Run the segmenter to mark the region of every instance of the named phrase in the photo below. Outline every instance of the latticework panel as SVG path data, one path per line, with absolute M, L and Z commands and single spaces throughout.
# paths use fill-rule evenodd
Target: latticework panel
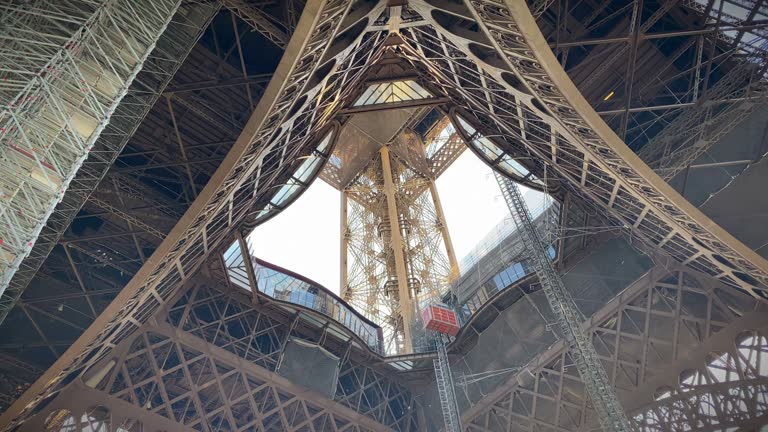
M 290 327 L 234 297 L 214 289 L 198 286 L 185 293 L 169 311 L 168 320 L 173 327 L 193 335 L 209 344 L 221 348 L 246 361 L 271 372 L 275 372 L 287 339 L 290 335 Z M 341 366 L 334 400 L 355 411 L 395 430 L 402 431 L 415 431 L 417 418 L 413 407 L 414 401 L 410 390 L 375 369 L 348 358 Z M 311 340 L 316 339 L 308 334 L 304 339 Z
M 443 223 L 434 201 L 434 182 L 393 151 L 387 155 L 377 155 L 344 191 L 347 197 L 343 244 L 348 258 L 346 268 L 346 285 L 341 295 L 352 305 L 383 328 L 385 352 L 390 355 L 407 351 L 404 340 L 408 335 L 403 326 L 409 326 L 414 346 L 427 343 L 416 335 L 422 331 L 418 312 L 425 303 L 442 297 L 453 275 L 446 248 Z M 402 239 L 403 275 L 398 274 L 398 252 L 392 236 L 396 228 Z M 390 166 L 394 203 L 387 200 L 384 170 Z M 401 276 L 406 279 L 409 298 L 404 302 L 398 288 Z M 382 157 L 390 158 L 387 166 L 382 163 Z M 406 315 L 413 316 L 412 320 L 404 323 Z M 411 308 L 411 314 L 406 314 L 402 308 Z M 398 218 L 392 222 L 393 214 Z M 394 204 L 394 211 L 388 207 Z
M 111 374 L 100 384 L 99 389 L 124 400 L 199 431 L 370 431 L 349 417 L 323 406 L 272 381 L 243 367 L 192 346 L 194 340 L 182 341 L 169 335 L 150 330 L 136 337 L 124 358 L 116 364 Z
M 215 289 L 203 287 L 197 287 L 185 293 L 169 311 L 168 322 L 180 330 L 190 333 L 207 342 L 229 351 L 237 356 L 271 371 L 276 369 L 281 347 L 288 334 L 284 325 L 225 294 Z
M 184 3 L 179 8 L 129 88 L 121 104 L 116 107 L 103 131 L 95 141 L 92 150 L 70 184 L 69 192 L 64 195 L 40 232 L 29 254 L 20 264 L 0 299 L 0 322 L 4 321 L 5 317 L 12 309 L 91 194 L 101 182 L 105 175 L 160 96 L 218 9 L 219 5 Z M 132 182 L 123 177 L 113 176 L 111 180 L 116 189 L 129 196 L 152 202 L 151 193 L 143 189 L 140 183 Z M 123 218 L 163 239 L 164 235 L 157 228 L 141 222 L 135 215 L 130 215 L 92 196 L 92 202 L 105 209 L 118 212 Z M 163 206 L 162 211 L 177 219 L 180 215 Z
M 402 431 L 418 431 L 416 407 L 412 393 L 406 388 L 374 369 L 353 361 L 349 361 L 342 365 L 339 375 L 336 392 L 334 399 L 346 406 L 364 415 L 371 417 L 395 430 Z
M 550 174 L 613 220 L 617 225 L 626 227 L 649 244 L 696 270 L 719 278 L 728 284 L 762 297 L 768 284 L 768 263 L 729 234 L 711 222 L 650 170 L 599 118 L 566 75 L 551 52 L 524 2 L 486 0 L 468 2 L 452 7 L 433 2 L 415 1 L 408 4 L 432 26 L 414 27 L 404 34 L 409 43 L 404 49 L 413 62 L 454 98 L 460 115 L 482 134 L 500 141 L 503 154 L 485 155 L 490 163 L 497 164 L 504 156 L 521 158 L 535 165 L 547 164 L 551 169 Z
M 764 335 L 768 320 L 761 316 L 766 310 L 747 295 L 733 295 L 726 289 L 704 285 L 709 277 L 682 272 L 677 272 L 638 288 L 624 298 L 611 303 L 587 324 L 596 350 L 629 415 L 634 417 L 635 426 L 642 430 L 688 430 L 699 427 L 736 424 L 765 415 L 766 398 L 762 396 L 768 379 Z M 490 431 L 514 429 L 536 431 L 555 431 L 599 429 L 581 379 L 568 352 L 559 344 L 536 358 L 499 390 L 484 399 L 467 413 L 467 431 Z M 762 330 L 733 338 L 742 329 L 751 325 Z M 701 352 L 701 347 L 711 347 L 712 352 Z M 677 385 L 666 388 L 670 382 Z
M 392 290 L 388 290 L 388 281 L 396 277 L 393 251 L 383 235 L 383 230 L 388 230 L 387 205 L 383 190 L 383 184 L 381 160 L 377 155 L 352 183 L 345 188 L 347 211 L 346 225 L 342 228 L 348 256 L 347 267 L 341 270 L 346 272 L 346 286 L 342 287 L 342 296 L 351 306 L 382 327 L 384 338 L 384 352 L 395 352 L 402 341 L 402 322 L 396 319 L 398 301 Z
M 0 166 L 1 214 L 4 222 L 0 225 L 0 292 L 4 291 L 21 262 L 29 253 L 46 221 L 67 190 L 73 178 L 91 152 L 96 141 L 179 6 L 179 0 L 159 1 L 153 4 L 139 4 L 128 1 L 96 2 L 73 0 L 27 2 L 5 2 L 0 11 L 0 59 L 2 84 L 0 88 Z
M 702 430 L 721 430 L 736 426 L 757 426 L 768 423 L 768 331 L 746 331 L 735 338 L 726 351 L 714 352 L 696 366 L 681 373 L 674 385 L 659 387 L 654 396 L 655 402 L 635 415 L 634 420 L 638 429 L 644 432 Z
M 238 140 L 214 176 L 216 184 L 202 191 L 186 218 L 155 252 L 158 259 L 150 262 L 148 267 L 122 291 L 120 299 L 111 305 L 94 325 L 56 366 L 50 370 L 21 397 L 19 403 L 4 414 L 5 424 L 15 424 L 23 420 L 46 395 L 63 385 L 64 378 L 102 359 L 118 344 L 133 333 L 157 310 L 177 294 L 181 285 L 199 266 L 208 254 L 245 220 L 252 222 L 269 216 L 274 208 L 267 203 L 279 189 L 275 186 L 288 180 L 303 161 L 298 157 L 311 153 L 320 130 L 330 126 L 334 114 L 340 107 L 365 67 L 380 50 L 384 38 L 379 34 L 363 34 L 368 22 L 365 13 L 378 14 L 376 4 L 335 1 L 319 1 L 294 33 L 297 49 L 289 49 L 276 74 L 284 78 L 272 82 Z M 353 6 L 359 13 L 351 21 L 341 22 Z
M 424 301 L 439 299 L 447 289 L 451 272 L 442 235 L 442 226 L 429 189 L 432 180 L 423 176 L 397 157 L 393 157 L 392 161 L 401 226 L 404 237 L 409 275 L 417 285 L 414 294 L 419 306 Z

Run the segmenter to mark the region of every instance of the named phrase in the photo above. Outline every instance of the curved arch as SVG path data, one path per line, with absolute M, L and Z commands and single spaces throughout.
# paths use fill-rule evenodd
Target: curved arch
M 472 126 L 469 121 L 465 120 L 461 115 L 457 114 L 455 109 L 451 109 L 449 114 L 451 121 L 464 142 L 476 156 L 493 170 L 498 172 L 514 181 L 532 189 L 544 192 L 552 190 L 526 166 L 510 155 L 495 143 L 493 139 L 485 137 Z
M 274 217 L 293 203 L 311 186 L 318 177 L 333 151 L 338 140 L 340 124 L 334 121 L 325 133 L 318 134 L 324 138 L 319 139 L 310 154 L 295 161 L 293 165 L 296 166 L 291 175 L 284 183 L 271 186 L 276 190 L 266 206 L 251 211 L 255 216 L 252 220 L 244 224 L 244 228 L 249 231 Z
M 507 19 L 489 7 L 470 6 L 483 25 L 507 23 L 508 34 L 500 31 L 489 32 L 493 36 L 498 48 L 504 51 L 525 48 L 533 55 L 528 59 L 519 59 L 516 63 L 508 54 L 508 61 L 517 67 L 517 73 L 564 131 L 571 134 L 584 150 L 593 154 L 593 161 L 620 180 L 624 180 L 628 187 L 634 187 L 645 199 L 649 208 L 654 207 L 658 216 L 679 229 L 676 235 L 687 237 L 688 243 L 697 238 L 708 246 L 709 250 L 700 250 L 699 254 L 712 256 L 712 251 L 722 250 L 721 256 L 730 256 L 748 273 L 762 276 L 763 289 L 768 285 L 768 262 L 720 227 L 680 195 L 657 175 L 627 146 L 599 116 L 563 70 L 544 38 L 526 3 L 507 0 L 504 3 L 511 19 Z M 539 87 L 533 85 L 533 80 L 550 81 L 559 92 L 547 96 Z M 748 282 L 740 285 L 756 296 L 755 288 L 759 288 Z M 525 41 L 516 45 L 507 36 L 514 34 Z M 556 114 L 551 107 L 566 103 L 566 109 Z M 629 177 L 644 183 L 642 186 L 629 186 Z M 736 274 L 726 266 L 718 265 L 723 273 Z M 610 158 L 610 163 L 603 160 Z
M 763 291 L 768 289 L 768 262 L 717 225 L 676 192 L 637 157 L 595 112 L 568 77 L 549 48 L 525 2 L 514 1 L 494 2 L 481 0 L 466 3 L 476 24 L 489 39 L 519 83 L 501 79 L 504 70 L 484 62 L 467 48 L 472 41 L 435 25 L 444 43 L 483 69 L 477 78 L 460 77 L 465 81 L 492 80 L 494 86 L 502 86 L 507 92 L 494 92 L 494 104 L 473 97 L 471 90 L 463 88 L 457 74 L 446 70 L 449 79 L 445 82 L 474 103 L 473 108 L 484 116 L 502 133 L 517 135 L 516 130 L 523 127 L 525 122 L 521 111 L 529 110 L 539 116 L 549 130 L 542 138 L 532 141 L 521 138 L 535 156 L 547 162 L 575 191 L 598 205 L 615 220 L 634 232 L 651 246 L 662 250 L 677 260 L 760 298 Z M 415 0 L 412 5 L 423 17 L 430 17 L 434 7 L 421 0 Z M 509 107 L 503 116 L 495 114 L 501 99 Z M 737 268 L 733 269 L 713 256 L 718 255 Z M 429 36 L 414 31 L 416 42 Z M 522 88 L 531 94 L 533 98 L 525 97 Z

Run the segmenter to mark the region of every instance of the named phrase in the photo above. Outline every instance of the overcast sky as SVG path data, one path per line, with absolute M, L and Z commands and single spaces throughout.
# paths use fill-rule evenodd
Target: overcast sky
M 317 180 L 301 197 L 284 211 L 255 229 L 251 236 L 255 254 L 260 258 L 305 276 L 338 293 L 340 280 L 340 192 L 321 180 Z M 457 257 L 459 261 L 476 246 L 479 241 L 505 217 L 509 217 L 509 213 L 490 169 L 468 149 L 453 164 L 436 182 Z M 530 205 L 541 205 L 540 194 L 530 190 L 524 195 Z

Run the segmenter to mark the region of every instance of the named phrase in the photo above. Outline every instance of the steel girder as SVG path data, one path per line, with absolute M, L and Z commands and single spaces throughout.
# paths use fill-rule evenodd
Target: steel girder
M 547 165 L 560 182 L 592 204 L 617 224 L 678 261 L 762 298 L 768 283 L 768 262 L 717 225 L 677 193 L 636 156 L 601 119 L 584 99 L 557 62 L 526 6 L 520 2 L 476 1 L 461 6 L 434 6 L 442 3 L 415 1 L 410 4 L 432 27 L 413 27 L 406 39 L 415 62 L 421 62 L 455 100 L 467 120 L 486 136 L 513 138 L 516 145 L 514 157 L 527 156 Z M 478 31 L 469 30 L 470 25 L 477 25 Z
M 650 244 L 694 268 L 758 296 L 768 280 L 768 264 L 686 202 L 649 169 L 615 135 L 584 100 L 557 63 L 523 2 L 495 2 L 474 0 L 467 4 L 413 1 L 409 5 L 423 16 L 414 21 L 412 9 L 407 9 L 408 19 L 401 32 L 402 51 L 432 74 L 428 77 L 465 109 L 460 111 L 484 136 L 508 137 L 505 148 L 517 150 L 511 157 L 535 157 L 536 168 L 548 167 L 551 176 Z M 176 292 L 180 283 L 187 279 L 232 230 L 244 222 L 249 226 L 280 210 L 266 202 L 289 170 L 296 167 L 295 157 L 307 152 L 319 130 L 326 128 L 360 75 L 375 58 L 384 41 L 387 19 L 378 19 L 384 4 L 310 1 L 275 77 L 230 154 L 179 224 L 121 294 L 60 360 L 0 419 L 3 424 L 16 425 L 49 393 L 63 383 L 64 378 L 103 358 L 109 350 L 132 333 Z M 464 23 L 475 25 L 478 31 L 460 27 Z M 458 27 L 449 22 L 458 18 Z
M 768 383 L 768 371 L 765 367 L 767 320 L 765 305 L 742 293 L 734 293 L 705 275 L 691 273 L 683 269 L 670 271 L 656 266 L 581 326 L 588 333 L 635 428 L 646 431 L 665 430 L 683 430 L 687 427 L 728 427 L 764 417 L 768 411 L 768 399 L 764 396 Z M 471 431 L 504 430 L 509 427 L 525 430 L 593 430 L 599 426 L 584 391 L 584 384 L 573 366 L 573 360 L 561 341 L 522 366 L 520 371 L 464 412 L 464 422 Z
M 263 208 L 253 208 L 257 201 L 274 195 L 274 181 L 291 168 L 297 168 L 296 158 L 311 145 L 312 137 L 330 122 L 345 96 L 345 89 L 353 87 L 358 77 L 383 42 L 382 34 L 364 34 L 365 27 L 373 22 L 368 15 L 377 16 L 383 5 L 337 1 L 310 1 L 275 75 L 282 79 L 272 80 L 263 97 L 228 156 L 177 226 L 166 238 L 149 261 L 105 311 L 64 355 L 0 419 L 4 427 L 12 427 L 51 391 L 64 385 L 66 377 L 79 371 L 103 357 L 118 343 L 131 334 L 178 290 L 180 283 L 193 274 L 208 253 L 220 245 L 223 239 L 246 218 L 254 219 L 258 215 L 264 215 Z
M 69 387 L 39 415 L 22 427 L 23 432 L 43 430 L 42 424 L 62 410 L 67 412 L 56 431 L 78 432 L 92 430 L 112 431 L 121 425 L 143 423 L 144 428 L 161 427 L 165 430 L 204 431 L 234 430 L 243 431 L 297 431 L 306 430 L 339 432 L 388 431 L 414 431 L 413 413 L 392 412 L 392 407 L 402 406 L 404 411 L 413 404 L 411 392 L 393 379 L 346 356 L 339 367 L 339 383 L 333 397 L 308 390 L 279 375 L 277 366 L 288 338 L 305 336 L 297 329 L 292 331 L 280 318 L 254 307 L 251 302 L 200 283 L 188 285 L 168 311 L 159 313 L 152 322 L 117 346 L 110 357 L 99 363 Z M 98 406 L 106 407 L 108 416 L 90 419 Z

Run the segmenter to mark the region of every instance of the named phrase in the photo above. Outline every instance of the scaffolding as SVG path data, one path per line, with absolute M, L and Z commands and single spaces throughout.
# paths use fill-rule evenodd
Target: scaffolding
M 680 114 L 648 143 L 639 150 L 638 155 L 663 178 L 668 181 L 683 171 L 711 148 L 714 144 L 738 125 L 758 106 L 768 101 L 768 83 L 765 78 L 768 71 L 768 42 L 763 41 L 753 52 L 742 58 L 711 88 L 707 90 L 704 97 L 697 100 L 695 105 Z M 700 80 L 697 76 L 696 91 Z
M 4 294 L 21 263 L 31 252 L 50 215 L 62 200 L 81 166 L 98 148 L 94 147 L 153 49 L 179 7 L 180 0 L 158 0 L 150 2 L 137 2 L 130 0 L 13 0 L 0 6 L 0 272 L 0 293 Z M 1 320 L 14 302 L 3 296 Z M 17 299 L 18 291 L 9 296 Z
M 614 392 L 607 375 L 589 337 L 582 330 L 581 325 L 585 320 L 552 264 L 547 252 L 547 244 L 543 241 L 535 227 L 532 218 L 516 184 L 497 173 L 494 173 L 501 190 L 529 257 L 529 261 L 537 276 L 565 341 L 575 362 L 582 380 L 604 430 L 609 431 L 631 431 L 629 422 L 617 397 Z

